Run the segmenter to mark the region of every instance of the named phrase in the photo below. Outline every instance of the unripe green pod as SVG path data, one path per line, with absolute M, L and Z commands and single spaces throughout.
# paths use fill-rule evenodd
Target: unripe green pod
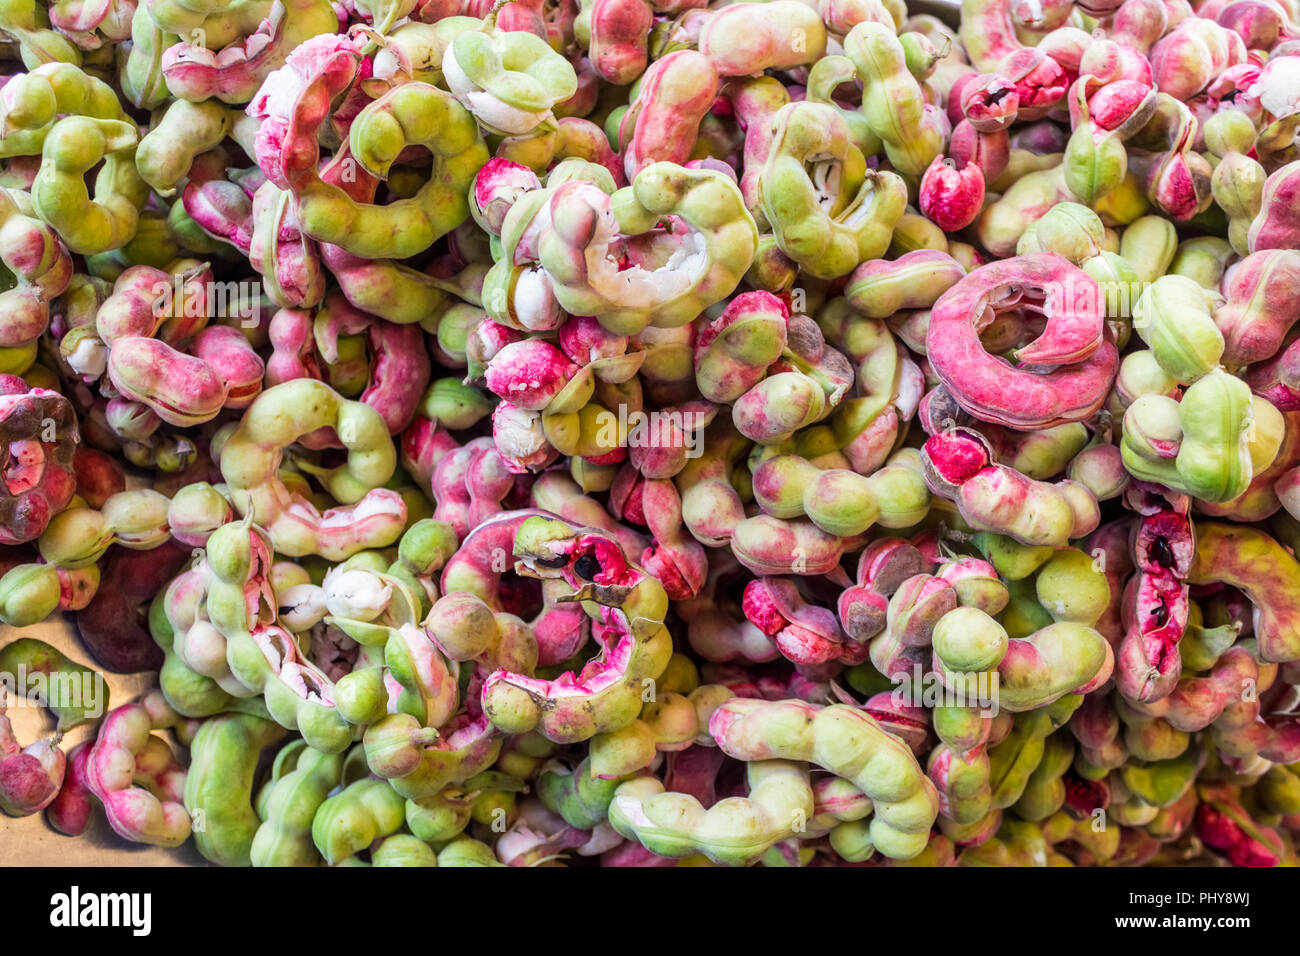
M 1077 266 L 1103 252 L 1105 229 L 1098 215 L 1086 206 L 1071 202 L 1061 202 L 1053 206 L 1021 236 L 1016 249 L 1017 255 L 1035 252 L 1051 252 L 1062 256 Z
M 1004 809 L 1014 804 L 1021 796 L 1030 776 L 1043 757 L 1046 737 L 1053 730 L 1046 710 L 1040 709 L 1024 714 L 1017 715 L 1009 736 L 989 750 L 990 780 L 992 789 L 991 806 L 998 809 Z
M 1007 606 L 997 617 L 1012 638 L 1023 638 L 1053 623 L 1050 614 L 1038 603 L 1034 586 L 1030 580 L 1008 581 L 1009 600 Z
M 1211 292 L 1218 292 L 1226 268 L 1235 255 L 1230 243 L 1216 236 L 1198 236 L 1183 241 L 1179 246 L 1168 273 L 1192 279 Z
M 822 530 L 840 537 L 850 537 L 864 533 L 879 518 L 879 509 L 868 479 L 844 468 L 821 471 L 808 487 L 803 497 L 803 505 L 806 515 Z
M 961 672 L 974 672 L 987 671 L 997 667 L 1007 652 L 1008 636 L 1004 628 L 984 611 L 971 607 L 958 607 L 944 615 L 934 627 L 932 637 L 934 653 L 948 669 Z
M 1119 254 L 1109 251 L 1104 251 L 1086 260 L 1081 263 L 1082 270 L 1096 281 L 1102 293 L 1105 314 L 1108 319 L 1128 319 L 1132 313 L 1132 306 L 1141 295 L 1143 285 L 1135 268 Z M 1129 326 L 1124 322 L 1123 327 L 1124 341 L 1117 340 L 1117 347 L 1122 348 L 1126 344 Z
M 1070 548 L 1057 551 L 1039 571 L 1035 581 L 1036 592 L 1039 604 L 1057 621 L 1071 621 L 1092 626 L 1097 622 L 1110 604 L 1110 586 L 1104 573 L 1099 570 L 1091 556 L 1077 549 Z
M 314 866 L 320 864 L 320 857 L 312 841 L 311 830 L 315 814 L 342 777 L 343 757 L 339 754 L 324 754 L 306 747 L 298 756 L 294 768 L 270 786 L 262 816 L 264 821 L 255 833 L 250 850 L 250 858 L 254 866 Z
M 416 837 L 408 834 L 395 834 L 386 838 L 372 853 L 372 865 L 376 867 L 435 867 L 439 865 L 438 858 L 433 849 Z
M 1182 419 L 1183 439 L 1177 458 L 1177 468 L 1185 490 L 1196 497 L 1216 502 L 1230 500 L 1246 491 L 1252 477 L 1249 438 L 1254 406 L 1249 387 L 1239 379 L 1218 368 L 1191 385 L 1179 406 Z
M 882 527 L 892 529 L 910 528 L 920 523 L 930 511 L 931 495 L 919 468 L 894 463 L 897 456 L 885 466 L 868 477 L 867 482 L 879 509 L 877 523 Z
M 491 412 L 495 405 L 481 390 L 452 377 L 436 379 L 426 391 L 419 407 L 419 414 L 444 425 L 454 431 L 470 428 Z
M 12 627 L 27 627 L 41 622 L 59 608 L 61 591 L 57 568 L 51 564 L 23 564 L 13 568 L 0 577 L 0 621 Z
M 1210 312 L 1211 294 L 1193 280 L 1182 276 L 1166 275 L 1150 285 L 1133 307 L 1134 330 L 1150 346 L 1156 360 L 1170 376 L 1184 383 L 1191 383 L 1215 367 L 1222 357 L 1226 343 Z
M 1022 819 L 1036 822 L 1047 819 L 1062 808 L 1066 797 L 1066 789 L 1063 777 L 1072 764 L 1075 750 L 1074 738 L 1067 732 L 1061 731 L 1051 735 L 1045 740 L 1043 757 L 1029 778 L 1021 795 L 1011 809 Z
M 454 840 L 441 850 L 438 855 L 438 864 L 442 867 L 500 867 L 507 866 L 497 860 L 490 846 L 486 844 L 468 837 L 461 837 Z
M 423 798 L 417 801 L 408 799 L 405 806 L 406 823 L 412 834 L 428 843 L 441 843 L 451 840 L 464 831 L 471 819 L 472 797 L 462 789 L 452 786 L 431 797 Z
M 1056 426 L 1031 432 L 1016 441 L 1012 455 L 998 459 L 1028 477 L 1037 480 L 1046 480 L 1061 474 L 1088 442 L 1089 436 L 1087 428 L 1079 423 L 1065 423 Z
M 252 805 L 254 776 L 261 750 L 284 736 L 284 730 L 273 722 L 242 714 L 224 714 L 203 723 L 191 746 L 191 762 L 184 786 L 184 806 L 195 822 L 193 833 L 197 847 L 206 859 L 227 866 L 250 865 L 252 842 L 260 824 Z
M 1153 283 L 1167 272 L 1177 250 L 1178 240 L 1174 224 L 1164 217 L 1151 215 L 1133 220 L 1121 234 L 1120 256 L 1127 260 L 1137 273 L 1139 280 L 1144 283 Z
M 933 779 L 939 779 L 936 774 L 938 768 L 942 768 L 941 778 L 945 806 L 941 817 L 959 824 L 970 824 L 986 817 L 991 807 L 990 763 L 987 754 L 980 748 L 961 755 L 945 745 L 940 745 L 931 751 L 927 771 Z
M 1095 136 L 1091 122 L 1080 122 L 1068 141 L 1062 164 L 1065 184 L 1073 194 L 1082 201 L 1091 205 L 1117 188 L 1124 180 L 1127 170 L 1127 151 L 1122 139 L 1112 135 Z
M 1199 748 L 1188 747 L 1182 754 L 1172 759 L 1152 762 L 1141 765 L 1130 761 L 1120 771 L 1125 787 L 1145 803 L 1157 807 L 1166 807 L 1176 802 L 1193 784 L 1203 762 Z
M 828 841 L 832 849 L 844 860 L 851 863 L 863 862 L 871 858 L 875 852 L 875 847 L 870 835 L 870 820 L 865 820 L 840 822 L 828 833 Z
M 405 821 L 405 800 L 384 780 L 368 778 L 352 783 L 342 791 L 326 800 L 317 811 L 312 824 L 312 839 L 328 865 L 334 865 L 367 847 L 377 839 L 395 833 Z
M 1178 394 L 1179 382 L 1162 367 L 1156 359 L 1154 352 L 1146 348 L 1129 353 L 1122 361 L 1115 385 L 1115 394 L 1119 399 L 1123 409 L 1143 395 L 1159 395 L 1173 398 Z
M 948 246 L 946 235 L 942 229 L 923 216 L 907 212 L 900 218 L 895 226 L 887 253 L 888 258 L 895 259 L 920 250 L 930 250 L 947 252 Z
M 1255 789 L 1267 807 L 1274 812 L 1288 815 L 1300 813 L 1300 777 L 1289 767 L 1275 765 L 1255 784 Z
M 980 710 L 974 707 L 940 704 L 931 711 L 931 725 L 941 741 L 958 753 L 963 753 L 978 745 L 987 737 L 989 718 L 981 715 Z
M 1048 560 L 1054 552 L 1050 547 L 1036 547 L 1023 545 L 1008 537 L 987 532 L 978 532 L 974 538 L 974 544 L 983 556 L 993 565 L 1000 575 L 1010 581 L 1021 580 L 1030 576 Z

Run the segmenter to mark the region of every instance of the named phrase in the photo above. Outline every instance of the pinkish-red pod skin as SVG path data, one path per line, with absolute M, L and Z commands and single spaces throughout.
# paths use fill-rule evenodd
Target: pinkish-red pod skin
M 1253 626 L 1261 661 L 1284 662 L 1300 659 L 1300 595 L 1294 585 L 1300 574 L 1295 558 L 1273 539 L 1252 528 L 1215 522 L 1205 522 L 1197 524 L 1197 556 L 1187 577 L 1191 585 L 1218 583 L 1227 584 L 1245 593 L 1253 605 Z
M 1018 101 L 1017 118 L 1024 121 L 1032 121 L 1044 118 L 1064 97 L 1069 85 L 1069 78 L 1063 68 L 1042 50 L 1022 46 L 1000 63 L 997 71 L 999 76 L 1013 85 Z
M 0 477 L 0 544 L 13 545 L 34 540 L 43 532 L 51 519 L 69 503 L 76 489 L 74 458 L 80 439 L 75 413 L 70 402 L 57 392 L 37 387 L 29 391 L 0 395 L 0 447 L 3 451 L 3 473 Z M 54 426 L 52 435 L 48 423 Z
M 1250 366 L 1242 377 L 1255 393 L 1266 399 L 1283 413 L 1300 410 L 1300 335 L 1288 334 L 1283 344 L 1272 358 Z
M 1110 29 L 1110 37 L 1117 42 L 1133 48 L 1144 55 L 1165 32 L 1168 22 L 1168 14 L 1164 3 L 1159 0 L 1126 0 L 1115 10 Z
M 992 133 L 1007 129 L 1016 121 L 1020 102 L 1019 93 L 1014 83 L 1002 76 L 991 74 L 983 74 L 974 81 L 963 83 L 960 89 L 960 115 L 954 122 L 963 117 L 979 132 Z
M 249 254 L 252 242 L 253 222 L 253 197 L 264 178 L 258 169 L 249 170 L 249 178 L 241 178 L 238 183 L 226 180 L 224 167 L 207 170 L 203 165 L 205 157 L 200 157 L 191 169 L 190 177 L 181 194 L 181 200 L 187 214 L 209 234 L 230 243 L 245 254 Z
M 1102 616 L 1093 626 L 1114 647 L 1118 647 L 1124 635 L 1124 628 L 1121 609 L 1125 582 L 1134 569 L 1130 544 L 1130 518 L 1121 518 L 1102 525 L 1088 537 L 1082 548 L 1100 563 L 1110 589 L 1110 602 Z
M 14 815 L 26 816 L 42 810 L 54 800 L 58 793 L 65 771 L 65 761 L 60 750 L 53 767 L 47 769 L 37 757 L 20 751 L 7 755 L 0 749 L 0 799 Z
M 1144 125 L 1155 110 L 1157 101 L 1154 89 L 1149 85 L 1126 79 L 1120 79 L 1105 84 L 1090 95 L 1087 102 L 1089 118 L 1097 128 L 1110 132 L 1118 131 L 1123 136 L 1130 135 Z M 1071 96 L 1070 105 L 1072 123 L 1076 125 L 1080 119 L 1077 99 Z
M 485 384 L 493 393 L 519 407 L 531 411 L 542 411 L 580 370 L 555 346 L 541 340 L 524 340 L 507 344 L 493 356 L 488 365 L 485 376 Z
M 648 62 L 647 43 L 654 20 L 654 10 L 646 0 L 596 0 L 592 5 L 590 19 L 590 43 L 588 52 L 593 70 L 603 79 L 614 85 L 628 85 L 645 71 Z
M 1215 19 L 1217 23 L 1241 36 L 1248 50 L 1271 50 L 1282 38 L 1295 38 L 1295 25 L 1289 22 L 1287 15 L 1281 6 L 1262 0 L 1235 0 L 1221 7 Z
M 261 390 L 266 365 L 241 331 L 225 325 L 213 325 L 202 330 L 195 338 L 191 346 L 192 354 L 212 367 L 227 385 L 226 407 L 237 409 L 247 407 Z
M 1138 83 L 1149 88 L 1154 86 L 1151 66 L 1146 57 L 1134 48 L 1109 39 L 1102 38 L 1093 41 L 1083 52 L 1079 65 L 1079 75 L 1091 75 L 1104 84 L 1120 81 L 1129 81 Z
M 985 189 L 984 173 L 976 163 L 970 162 L 961 167 L 941 156 L 934 159 L 922 178 L 919 193 L 919 205 L 922 213 L 945 232 L 957 232 L 971 224 L 982 209 Z
M 1091 417 L 1104 403 L 1118 368 L 1118 351 L 1105 337 L 1101 290 L 1088 275 L 1055 253 L 1034 253 L 984 265 L 967 275 L 941 296 L 932 309 L 927 339 L 927 355 L 935 374 L 965 411 L 979 419 L 1016 428 L 1043 428 Z M 1032 371 L 987 353 L 978 336 L 1000 309 L 1017 307 L 1043 312 L 1047 321 L 1041 336 L 1015 354 L 1021 363 L 1055 367 L 1045 372 Z
M 354 307 L 341 294 L 335 293 L 327 297 L 325 304 L 326 321 L 316 328 L 316 338 L 321 357 L 328 364 L 338 359 L 337 343 L 340 336 L 365 333 L 369 347 L 371 371 L 370 378 L 359 399 L 379 412 L 392 436 L 401 433 L 412 420 L 429 380 L 432 367 L 419 325 L 401 325 L 381 319 Z
M 1241 38 L 1210 20 L 1194 17 L 1181 23 L 1156 43 L 1150 54 L 1152 76 L 1157 88 L 1184 102 L 1203 90 L 1209 82 L 1226 68 L 1245 61 L 1246 48 Z
M 1239 805 L 1216 802 L 1202 802 L 1197 808 L 1194 820 L 1195 834 L 1208 846 L 1223 852 L 1232 865 L 1244 867 L 1273 867 L 1280 862 L 1283 846 L 1281 839 L 1273 829 L 1250 825 L 1250 833 L 1241 821 L 1250 819 Z
M 514 487 L 515 475 L 506 465 L 491 438 L 484 437 L 472 440 L 464 446 L 442 457 L 435 467 L 431 478 L 431 491 L 436 504 L 434 518 L 452 525 L 461 540 L 485 519 L 502 510 L 501 503 Z
M 55 829 L 68 836 L 80 836 L 89 826 L 97 803 L 87 783 L 86 777 L 89 752 L 94 742 L 93 738 L 75 746 L 67 755 L 64 778 L 55 797 L 45 809 L 47 822 Z
M 818 665 L 836 661 L 848 664 L 859 663 L 867 658 L 866 646 L 848 641 L 834 614 L 827 609 L 805 603 L 791 579 L 769 577 L 755 579 L 746 586 L 742 602 L 742 609 L 749 620 L 774 641 L 783 656 L 797 665 Z
M 526 166 L 503 158 L 493 157 L 481 168 L 476 176 L 471 193 L 471 205 L 475 213 L 475 221 L 494 235 L 499 235 L 504 218 L 517 198 L 525 192 L 539 188 L 541 184 L 536 174 Z
M 73 469 L 76 479 L 76 494 L 85 500 L 90 507 L 99 509 L 108 497 L 125 490 L 125 474 L 120 463 L 114 458 L 103 451 L 81 444 L 76 450 L 73 460 Z
M 1117 652 L 1116 667 L 1117 688 L 1131 701 L 1156 702 L 1173 691 L 1181 673 L 1181 658 L 1177 646 L 1187 624 L 1189 609 L 1187 578 L 1195 553 L 1194 531 L 1190 521 L 1172 510 L 1141 518 L 1131 527 L 1133 556 L 1138 571 L 1125 588 L 1122 607 L 1125 636 Z
M 163 653 L 151 636 L 147 624 L 148 605 L 153 598 L 191 559 L 191 549 L 175 541 L 170 541 L 157 548 L 144 551 L 117 548 L 102 564 L 100 586 L 94 597 L 77 615 L 76 622 L 82 643 L 99 664 L 107 670 L 116 673 L 135 673 L 158 669 L 163 664 Z
M 1221 284 L 1225 302 L 1213 315 L 1225 339 L 1224 362 L 1230 368 L 1264 361 L 1274 356 L 1297 319 L 1296 302 L 1300 300 L 1300 253 L 1291 249 L 1270 249 L 1252 253 L 1231 267 Z
M 983 175 L 984 182 L 992 181 L 1003 174 L 1010 159 L 1011 138 L 1005 129 L 989 133 L 981 133 L 968 121 L 962 120 L 954 128 L 949 141 L 948 155 L 960 171 L 971 165 L 978 166 Z
M 619 142 L 622 146 L 626 177 L 630 183 L 642 169 L 659 161 L 675 162 L 680 165 L 687 161 L 695 144 L 700 124 L 717 97 L 718 75 L 711 59 L 694 50 L 679 50 L 655 61 L 641 78 L 638 95 L 624 115 L 619 128 Z
M 125 397 L 148 406 L 167 423 L 183 427 L 213 418 L 225 404 L 226 384 L 216 370 L 202 359 L 182 353 L 160 340 L 134 336 L 122 341 L 110 352 L 108 374 L 114 386 Z
M 438 422 L 422 417 L 417 417 L 402 434 L 399 444 L 399 452 L 403 468 L 423 487 L 431 487 L 433 470 L 444 455 L 460 447 L 460 443 L 444 428 Z
M 837 603 L 838 618 L 846 633 L 854 640 L 865 642 L 880 632 L 886 625 L 889 598 L 905 580 L 923 573 L 929 567 L 920 551 L 902 538 L 885 538 L 874 541 L 865 549 L 859 559 L 855 584 L 843 591 Z
M 709 572 L 709 562 L 705 549 L 686 532 L 682 518 L 680 496 L 674 484 L 666 479 L 646 479 L 631 465 L 625 465 L 618 473 L 610 490 L 611 508 L 615 513 L 634 523 L 646 526 L 650 531 L 653 544 L 642 552 L 639 561 L 645 570 L 661 582 L 671 601 L 689 600 L 699 594 L 703 588 Z
M 313 317 L 311 311 L 300 309 L 280 309 L 273 316 L 268 327 L 268 337 L 273 350 L 271 355 L 265 362 L 264 384 L 268 387 L 299 378 L 312 378 L 323 381 L 323 375 L 313 336 Z

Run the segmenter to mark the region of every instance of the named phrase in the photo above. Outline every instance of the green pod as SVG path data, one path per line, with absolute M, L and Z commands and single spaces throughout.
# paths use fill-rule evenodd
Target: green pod
M 321 858 L 312 841 L 312 824 L 318 810 L 341 779 L 344 759 L 338 753 L 328 754 L 307 747 L 297 757 L 296 766 L 272 785 L 267 800 L 264 821 L 255 834 L 250 850 L 250 858 L 253 866 L 318 866 Z
M 936 765 L 943 765 L 944 799 L 941 803 L 941 816 L 959 825 L 969 825 L 984 818 L 990 811 L 993 797 L 990 758 L 981 748 L 959 755 L 944 744 L 931 751 L 928 771 L 934 780 L 933 772 Z
M 605 779 L 592 775 L 589 757 L 570 772 L 563 772 L 557 765 L 543 771 L 537 781 L 538 795 L 543 804 L 553 812 L 557 813 L 571 826 L 581 829 L 592 829 L 607 818 L 609 807 L 621 778 Z
M 408 799 L 405 805 L 406 825 L 413 835 L 430 844 L 444 843 L 453 839 L 463 832 L 470 822 L 473 797 L 465 790 L 455 787 L 447 787 L 436 794 L 417 800 Z
M 1196 497 L 1215 502 L 1231 500 L 1245 492 L 1250 483 L 1253 471 L 1250 457 L 1249 430 L 1254 419 L 1252 393 L 1244 382 L 1222 369 L 1215 369 L 1188 387 L 1179 406 L 1184 437 L 1175 462 L 1184 490 Z
M 974 707 L 940 704 L 931 711 L 931 726 L 941 741 L 960 754 L 978 745 L 987 738 L 989 722 L 991 718 L 982 715 L 980 710 Z
M 1045 740 L 1043 757 L 1029 778 L 1020 797 L 1011 808 L 1022 819 L 1035 822 L 1047 819 L 1064 805 L 1066 790 L 1063 778 L 1073 762 L 1075 747 L 1073 738 L 1068 732 L 1059 732 L 1051 735 Z
M 507 866 L 497 860 L 490 846 L 477 840 L 467 837 L 461 837 L 452 841 L 438 853 L 438 862 L 440 867 L 502 867 Z
M 1230 242 L 1215 236 L 1197 236 L 1181 242 L 1169 269 L 1169 273 L 1192 279 L 1204 288 L 1212 292 L 1218 292 L 1225 271 L 1235 254 Z
M 1074 547 L 1055 552 L 1040 569 L 1035 579 L 1035 589 L 1038 602 L 1057 622 L 1067 621 L 1093 626 L 1109 607 L 1111 598 L 1109 581 L 1091 556 Z
M 1007 605 L 997 617 L 1012 638 L 1023 638 L 1053 623 L 1051 616 L 1038 602 L 1031 581 L 1008 581 L 1009 598 Z
M 371 845 L 376 839 L 393 834 L 403 825 L 405 818 L 405 801 L 386 781 L 368 778 L 356 781 L 339 793 L 325 800 L 315 814 L 311 829 L 313 842 L 327 864 L 334 865 Z
M 428 844 L 409 834 L 396 834 L 386 838 L 372 853 L 372 865 L 376 867 L 435 867 L 439 865 L 438 856 Z
M 880 510 L 869 479 L 847 469 L 831 469 L 818 473 L 803 495 L 803 512 L 823 531 L 841 537 L 851 537 L 862 534 L 872 526 L 880 516 Z
M 60 592 L 59 583 L 59 570 L 52 564 L 19 564 L 0 578 L 0 621 L 12 627 L 27 627 L 41 622 L 59 609 Z
M 828 835 L 828 841 L 832 849 L 844 860 L 851 863 L 863 862 L 871 858 L 875 853 L 875 846 L 870 834 L 870 820 L 858 820 L 842 822 L 833 827 Z
M 71 660 L 59 650 L 35 638 L 19 638 L 0 648 L 0 673 L 13 678 L 21 667 L 26 674 L 26 689 L 39 689 L 38 702 L 56 717 L 56 731 L 61 734 L 86 722 L 95 720 L 108 711 L 108 685 L 97 679 L 94 671 Z
M 1096 281 L 1102 293 L 1106 319 L 1117 320 L 1131 318 L 1132 306 L 1140 296 L 1144 287 L 1132 265 L 1119 254 L 1103 250 L 1097 255 L 1084 261 L 1081 265 L 1082 270 Z M 1118 327 L 1122 332 L 1122 341 L 1117 338 L 1116 346 L 1122 349 L 1128 339 L 1130 330 L 1128 323 L 1115 322 L 1111 328 Z
M 265 683 L 264 698 L 267 710 L 281 726 L 300 733 L 311 747 L 329 753 L 340 753 L 348 748 L 355 739 L 357 730 L 339 711 L 337 707 L 325 703 L 323 690 L 328 684 L 326 678 L 313 668 L 303 666 L 298 673 L 313 693 L 305 698 L 278 675 L 271 674 Z
M 1008 635 L 1004 628 L 985 612 L 973 607 L 957 607 L 943 616 L 933 628 L 932 641 L 935 656 L 947 670 L 962 672 L 983 672 L 996 668 L 1006 654 L 1008 647 Z
M 249 866 L 252 841 L 260 823 L 252 805 L 254 777 L 261 751 L 284 736 L 284 730 L 273 722 L 242 714 L 225 714 L 208 719 L 199 730 L 191 746 L 191 762 L 184 789 L 184 804 L 192 819 L 195 843 L 202 855 L 210 861 L 227 866 Z
M 1122 232 L 1119 253 L 1135 270 L 1141 282 L 1149 284 L 1153 283 L 1166 273 L 1177 251 L 1178 239 L 1176 230 L 1172 222 L 1160 216 L 1148 215 L 1133 220 Z
M 1256 783 L 1255 790 L 1265 805 L 1273 812 L 1288 815 L 1300 812 L 1300 777 L 1289 767 L 1275 764 Z
M 1008 537 L 988 532 L 978 532 L 972 541 L 983 557 L 991 563 L 1002 577 L 1009 581 L 1018 581 L 1029 577 L 1051 558 L 1054 549 L 1043 546 L 1039 547 L 1024 545 Z
M 272 764 L 269 776 L 259 786 L 254 802 L 254 806 L 259 819 L 264 822 L 267 818 L 267 807 L 271 793 L 276 783 L 295 769 L 299 758 L 307 747 L 306 743 L 300 739 L 289 741 L 278 750 Z
M 1210 312 L 1211 300 L 1206 290 L 1193 280 L 1182 276 L 1166 275 L 1154 281 L 1133 306 L 1133 325 L 1136 332 L 1150 347 L 1157 362 L 1168 374 L 1179 382 L 1190 383 L 1214 369 L 1223 356 L 1225 341 Z
M 991 805 L 995 808 L 1004 809 L 1013 805 L 1022 795 L 1030 777 L 1043 757 L 1046 737 L 1052 730 L 1052 723 L 1046 708 L 1040 709 L 1017 715 L 1010 732 L 1005 739 L 989 750 Z
M 1062 202 L 1056 204 L 1026 230 L 1017 243 L 1017 254 L 1037 252 L 1051 252 L 1062 256 L 1076 266 L 1102 252 L 1105 239 L 1105 229 L 1099 216 L 1086 206 L 1071 202 Z
M 1120 771 L 1125 787 L 1145 803 L 1155 807 L 1167 807 L 1179 800 L 1193 784 L 1203 762 L 1199 748 L 1189 747 L 1180 755 L 1170 759 L 1140 765 L 1134 762 L 1127 763 Z
M 1127 150 L 1119 136 L 1109 135 L 1096 136 L 1092 122 L 1080 122 L 1067 143 L 1062 163 L 1065 185 L 1080 201 L 1091 205 L 1117 188 L 1127 174 Z

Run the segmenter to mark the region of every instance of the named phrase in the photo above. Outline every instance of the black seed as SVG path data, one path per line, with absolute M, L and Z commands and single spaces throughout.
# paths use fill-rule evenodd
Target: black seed
M 1161 567 L 1170 568 L 1175 564 L 1175 557 L 1172 549 L 1167 539 L 1163 536 L 1158 536 L 1152 545 L 1151 550 L 1151 556 Z
M 585 555 L 575 562 L 574 567 L 575 573 L 584 580 L 591 581 L 600 573 L 601 567 L 599 562 L 594 555 Z

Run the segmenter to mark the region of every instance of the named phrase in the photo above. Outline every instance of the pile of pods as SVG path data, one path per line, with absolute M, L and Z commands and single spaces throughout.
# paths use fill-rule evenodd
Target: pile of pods
M 1291 0 L 963 0 L 959 30 L 890 0 L 0 0 L 0 444 L 0 673 L 95 674 L 21 629 L 67 612 L 96 671 L 158 672 L 155 690 L 100 713 L 51 697 L 56 733 L 24 747 L 0 707 L 0 808 L 77 836 L 100 811 L 123 839 L 173 848 L 192 838 L 205 859 L 228 865 L 498 866 L 1294 864 L 1300 823 L 1300 332 L 1300 2 Z M 64 753 L 62 733 L 89 722 L 91 738 Z

